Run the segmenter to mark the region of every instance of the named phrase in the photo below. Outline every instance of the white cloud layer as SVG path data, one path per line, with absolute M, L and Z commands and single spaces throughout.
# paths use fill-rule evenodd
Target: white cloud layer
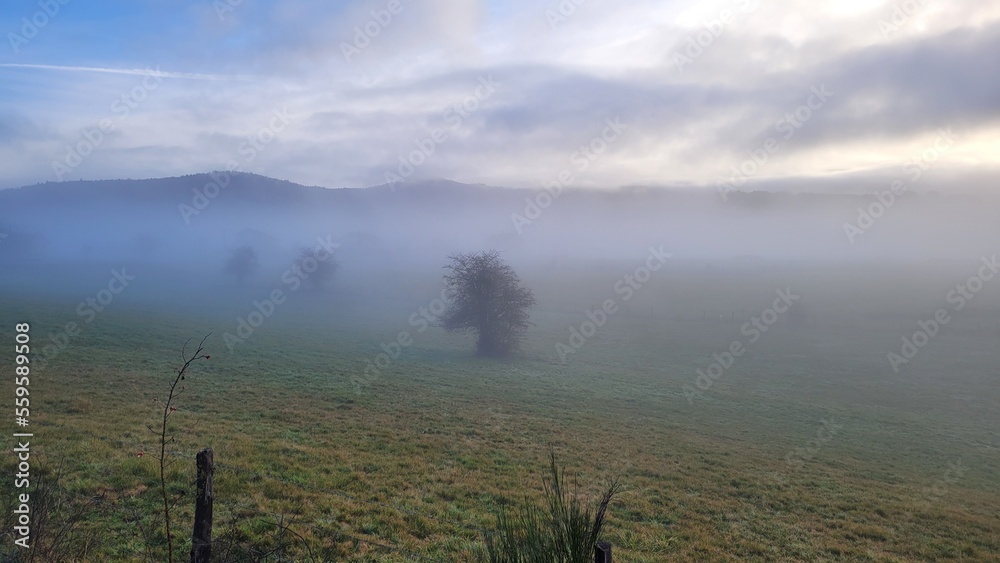
M 0 113 L 0 187 L 58 179 L 52 163 L 61 161 L 105 120 L 114 126 L 64 179 L 162 176 L 218 169 L 235 160 L 242 169 L 309 184 L 358 187 L 385 183 L 388 173 L 400 174 L 401 160 L 419 161 L 409 178 L 445 177 L 460 181 L 539 187 L 567 168 L 576 171 L 575 186 L 690 185 L 714 189 L 772 139 L 779 143 L 748 179 L 747 186 L 787 185 L 866 189 L 895 174 L 945 127 L 955 131 L 956 143 L 934 163 L 940 182 L 927 188 L 982 187 L 956 181 L 997 177 L 1000 127 L 1000 5 L 978 2 L 840 2 L 832 4 L 749 0 L 714 2 L 563 2 L 371 1 L 329 5 L 298 0 L 278 3 L 242 3 L 219 17 L 209 1 L 162 12 L 166 31 L 136 30 L 127 51 L 92 50 L 74 21 L 55 20 L 21 53 L 0 56 L 0 93 L 6 98 Z M 606 119 L 617 118 L 629 128 L 598 152 Z M 266 132 L 275 110 L 293 116 L 281 132 Z M 806 111 L 814 87 L 833 92 L 827 101 Z M 585 171 L 572 161 L 591 146 Z M 498 83 L 494 91 L 483 97 L 482 80 Z M 248 143 L 257 148 L 251 160 L 240 149 Z M 431 154 L 412 156 L 421 146 L 434 148 Z M 91 31 L 96 37 L 116 32 L 111 28 Z

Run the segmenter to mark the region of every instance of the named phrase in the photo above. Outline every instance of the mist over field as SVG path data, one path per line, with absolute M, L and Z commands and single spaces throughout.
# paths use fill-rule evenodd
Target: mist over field
M 374 1 L 336 3 L 205 1 L 88 4 L 45 0 L 0 6 L 0 11 L 0 269 L 0 402 L 14 414 L 0 471 L 0 561 L 425 561 L 570 563 L 694 561 L 992 561 L 1000 551 L 1000 97 L 1000 7 L 978 2 L 850 2 L 827 5 L 741 0 L 701 3 Z
M 937 279 L 961 278 L 982 258 L 993 255 L 1000 231 L 996 216 L 998 197 L 986 193 L 892 195 L 887 208 L 875 195 L 860 195 L 759 192 L 731 194 L 724 200 L 716 194 L 692 191 L 626 188 L 604 191 L 565 191 L 513 189 L 461 184 L 444 180 L 387 185 L 361 190 L 307 187 L 251 174 L 219 172 L 166 179 L 52 183 L 0 192 L 0 222 L 6 234 L 0 257 L 9 270 L 2 283 L 11 290 L 74 293 L 88 288 L 73 272 L 103 274 L 111 265 L 146 274 L 134 292 L 181 302 L 232 292 L 234 286 L 263 290 L 281 282 L 281 274 L 296 263 L 301 248 L 317 246 L 317 239 L 336 248 L 338 294 L 366 294 L 388 299 L 410 290 L 410 275 L 435 278 L 449 255 L 493 248 L 527 275 L 625 272 L 654 246 L 671 255 L 669 269 L 706 273 L 719 270 L 737 287 L 742 275 L 779 270 L 852 271 L 874 283 L 884 273 L 914 271 Z M 239 285 L 223 271 L 232 249 L 248 245 L 256 251 L 261 268 Z M 841 294 L 845 307 L 854 307 L 836 277 L 816 288 L 820 294 Z
M 593 260 L 620 258 L 642 252 L 643 245 L 655 242 L 671 246 L 677 258 L 693 260 L 729 260 L 737 258 L 826 262 L 881 259 L 891 262 L 971 259 L 990 251 L 998 228 L 993 211 L 997 195 L 924 193 L 896 196 L 886 191 L 888 207 L 874 195 L 802 194 L 781 192 L 734 193 L 724 200 L 710 192 L 624 188 L 607 191 L 566 191 L 511 189 L 437 181 L 380 186 L 364 190 L 312 188 L 254 175 L 217 172 L 180 178 L 48 184 L 0 192 L 5 204 L 2 221 L 10 243 L 3 252 L 8 260 L 36 261 L 137 260 L 211 270 L 215 264 L 201 264 L 239 244 L 251 244 L 286 251 L 321 234 L 358 251 L 357 260 L 424 262 L 455 252 L 495 245 L 516 260 L 582 259 Z M 392 257 L 359 251 L 362 244 L 384 245 Z
M 307 281 L 304 272 L 290 272 L 299 262 L 301 249 L 325 245 L 335 251 L 336 289 L 323 296 L 377 302 L 421 301 L 440 292 L 433 288 L 449 255 L 495 248 L 527 279 L 574 285 L 578 279 L 612 279 L 633 271 L 653 247 L 671 256 L 665 270 L 692 280 L 720 278 L 739 291 L 764 275 L 779 287 L 799 272 L 811 274 L 810 301 L 835 310 L 864 310 L 873 294 L 889 299 L 933 279 L 944 289 L 974 274 L 981 259 L 993 256 L 1000 229 L 995 216 L 997 197 L 986 194 L 903 194 L 886 209 L 875 196 L 824 194 L 764 193 L 731 194 L 724 202 L 717 194 L 675 190 L 629 189 L 557 192 L 503 188 L 438 181 L 383 186 L 360 190 L 307 187 L 251 174 L 216 173 L 157 180 L 81 182 L 41 185 L 0 192 L 6 234 L 0 254 L 7 272 L 0 284 L 10 292 L 68 297 L 90 293 L 113 268 L 138 278 L 120 300 L 173 308 L 225 302 L 237 294 L 247 302 L 274 289 L 298 289 Z M 677 282 L 656 277 L 637 297 L 664 310 L 703 307 L 724 309 L 728 293 L 698 296 L 696 307 Z M 226 259 L 239 247 L 253 247 L 259 266 L 245 279 L 237 280 L 225 272 Z M 997 303 L 995 289 L 976 299 L 975 310 L 988 310 Z M 904 316 L 918 316 L 924 312 L 917 305 L 894 312 Z

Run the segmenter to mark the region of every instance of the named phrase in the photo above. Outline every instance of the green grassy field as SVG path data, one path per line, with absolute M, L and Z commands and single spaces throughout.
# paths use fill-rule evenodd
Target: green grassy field
M 871 272 L 803 269 L 742 275 L 693 269 L 663 272 L 562 363 L 554 348 L 585 320 L 585 309 L 615 295 L 614 280 L 628 269 L 609 267 L 593 275 L 554 270 L 524 275 L 540 301 L 523 351 L 506 362 L 472 357 L 472 338 L 415 328 L 408 317 L 438 294 L 433 278 L 423 278 L 393 301 L 352 293 L 324 299 L 295 294 L 245 342 L 227 350 L 222 338 L 267 290 L 251 290 L 169 306 L 127 293 L 101 313 L 31 380 L 35 467 L 63 470 L 60 486 L 83 497 L 105 493 L 107 500 L 85 517 L 75 556 L 92 561 L 142 559 L 143 539 L 120 506 L 154 517 L 158 466 L 150 455 L 156 438 L 145 427 L 156 422 L 154 398 L 164 396 L 185 339 L 214 332 L 207 345 L 211 360 L 195 363 L 172 421 L 177 430 L 172 481 L 190 489 L 196 450 L 211 445 L 220 468 L 215 478 L 217 536 L 234 523 L 245 543 L 272 541 L 273 522 L 283 518 L 297 535 L 289 559 L 306 559 L 311 548 L 350 561 L 470 561 L 501 497 L 541 499 L 541 479 L 551 449 L 591 497 L 617 476 L 627 489 L 613 506 L 606 530 L 618 561 L 864 561 L 997 560 L 1000 552 L 1000 377 L 995 288 L 938 335 L 897 375 L 885 357 L 943 302 L 952 277 L 915 276 L 906 271 L 868 283 Z M 14 343 L 13 323 L 30 321 L 36 342 L 76 319 L 77 298 L 7 293 L 0 300 L 0 341 Z M 751 345 L 740 331 L 744 321 L 770 305 L 776 290 L 788 286 L 800 291 L 808 313 L 799 324 L 782 319 Z M 701 368 L 739 339 L 748 350 L 707 389 L 686 396 Z M 401 330 L 414 341 L 375 376 L 353 384 Z M 191 501 L 176 507 L 182 554 L 190 548 Z M 12 398 L 12 377 L 7 377 L 4 396 Z M 11 455 L 2 470 L 13 473 Z

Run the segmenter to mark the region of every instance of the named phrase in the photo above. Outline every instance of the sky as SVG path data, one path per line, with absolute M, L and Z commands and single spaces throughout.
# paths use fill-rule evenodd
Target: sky
M 77 0 L 8 1 L 0 5 L 0 189 L 58 180 L 165 177 L 233 168 L 310 185 L 360 187 L 433 178 L 533 189 L 556 184 L 573 189 L 662 186 L 724 191 L 758 189 L 879 191 L 898 179 L 914 190 L 990 190 L 1000 175 L 1000 3 L 975 0 L 848 0 L 826 3 L 756 0 L 703 2 L 579 0 L 543 1 L 378 0 L 351 2 L 232 0 L 93 2 Z

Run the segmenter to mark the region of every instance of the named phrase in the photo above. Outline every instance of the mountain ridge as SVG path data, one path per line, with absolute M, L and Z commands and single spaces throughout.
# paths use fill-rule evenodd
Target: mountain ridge
M 193 196 L 196 190 L 204 191 L 206 187 L 229 176 L 229 184 L 222 189 L 231 192 L 240 192 L 252 198 L 274 200 L 274 194 L 266 190 L 279 188 L 285 196 L 306 197 L 332 193 L 334 198 L 351 194 L 397 194 L 404 199 L 417 193 L 425 196 L 492 192 L 530 196 L 544 191 L 553 192 L 542 188 L 511 187 L 464 183 L 444 178 L 438 178 L 399 183 L 388 183 L 359 188 L 307 185 L 288 180 L 247 172 L 212 171 L 200 173 L 152 178 L 51 181 L 0 190 L 0 200 L 15 200 L 43 195 L 58 195 L 72 199 L 96 195 L 114 195 L 129 199 L 140 199 L 144 196 L 154 195 Z M 554 197 L 638 198 L 667 196 L 716 199 L 724 203 L 730 200 L 737 203 L 753 200 L 764 204 L 766 200 L 821 199 L 872 199 L 877 193 L 775 190 L 766 189 L 729 192 L 724 196 L 712 188 L 630 185 L 601 190 L 564 188 Z M 992 199 L 997 196 L 988 192 L 967 191 L 950 193 L 906 191 L 904 197 L 922 196 L 927 197 Z

